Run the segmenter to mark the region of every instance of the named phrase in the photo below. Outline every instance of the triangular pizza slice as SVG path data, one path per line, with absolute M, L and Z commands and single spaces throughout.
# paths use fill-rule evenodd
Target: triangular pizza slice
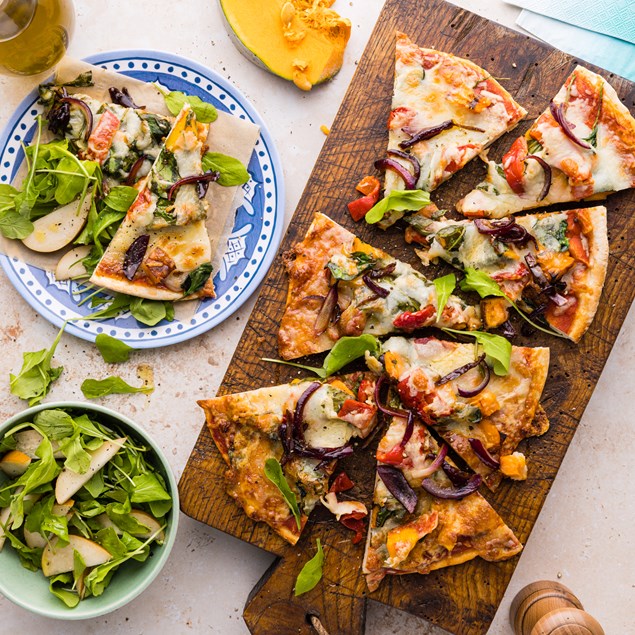
M 328 481 L 338 459 L 353 454 L 352 440 L 369 436 L 377 420 L 374 399 L 375 376 L 369 373 L 353 373 L 323 382 L 303 381 L 224 396 L 198 402 L 205 412 L 207 424 L 212 436 L 228 467 L 225 474 L 228 492 L 252 520 L 265 522 L 292 545 L 296 543 L 310 513 L 316 504 L 328 491 Z M 298 518 L 293 514 L 288 496 L 267 476 L 267 462 L 281 467 L 283 481 L 297 506 Z
M 524 210 L 564 202 L 603 198 L 609 193 L 635 187 L 635 120 L 609 83 L 600 76 L 579 65 L 571 74 L 547 108 L 524 135 L 515 141 L 500 163 L 489 161 L 486 179 L 456 205 L 465 216 L 498 218 Z
M 378 468 L 363 568 L 369 590 L 374 592 L 386 575 L 425 574 L 437 569 L 460 564 L 478 557 L 493 562 L 509 559 L 522 550 L 522 544 L 498 514 L 477 491 L 481 481 L 480 476 L 463 472 L 446 456 L 447 447 L 439 446 L 422 422 L 395 416 L 377 449 Z M 381 460 L 394 455 L 393 448 L 399 444 L 402 451 L 400 462 L 392 458 L 389 463 Z
M 357 336 L 363 334 L 381 335 L 393 332 L 409 332 L 425 326 L 433 326 L 474 329 L 480 326 L 479 308 L 467 305 L 460 297 L 451 295 L 437 320 L 437 290 L 434 284 L 411 266 L 362 241 L 353 234 L 324 215 L 317 213 L 304 239 L 285 255 L 289 281 L 286 308 L 281 321 L 278 338 L 280 354 L 285 360 L 328 350 L 343 336 Z
M 175 121 L 149 173 L 138 185 L 139 193 L 97 266 L 90 280 L 94 284 L 115 292 L 156 300 L 177 300 L 201 297 L 214 297 L 211 260 L 211 246 L 206 224 L 208 205 L 204 198 L 206 180 L 213 180 L 214 172 L 203 175 L 202 158 L 210 125 L 199 123 L 189 104 L 185 104 Z
M 498 375 L 489 367 L 485 355 L 472 343 L 466 344 L 430 338 L 409 339 L 401 337 L 392 337 L 382 344 L 383 364 L 386 372 L 394 384 L 402 402 L 438 432 L 474 472 L 482 476 L 488 487 L 495 489 L 505 475 L 518 481 L 527 478 L 526 456 L 516 451 L 519 443 L 525 438 L 542 434 L 548 429 L 548 420 L 538 405 L 547 377 L 549 362 L 549 349 L 544 347 L 511 347 L 509 370 L 505 375 Z

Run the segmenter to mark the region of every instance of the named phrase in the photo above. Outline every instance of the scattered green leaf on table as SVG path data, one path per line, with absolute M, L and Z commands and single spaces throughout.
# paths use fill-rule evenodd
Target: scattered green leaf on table
M 301 595 L 313 589 L 319 582 L 322 578 L 324 558 L 324 554 L 319 537 L 317 540 L 317 554 L 305 564 L 297 577 L 294 592 L 296 597 Z
M 120 377 L 116 376 L 111 376 L 102 380 L 97 380 L 91 378 L 84 380 L 81 387 L 82 392 L 87 399 L 94 399 L 108 395 L 113 394 L 142 393 L 149 393 L 153 391 L 153 387 L 142 386 L 138 388 L 130 385 Z
M 382 220 L 387 212 L 392 211 L 415 211 L 427 206 L 430 202 L 430 198 L 429 193 L 422 190 L 393 190 L 390 194 L 381 200 L 376 204 L 366 213 L 365 218 L 366 222 L 370 224 L 374 224 Z
M 290 488 L 279 462 L 274 458 L 270 458 L 265 461 L 265 466 L 264 471 L 267 478 L 278 488 L 294 516 L 297 524 L 298 530 L 301 530 L 301 516 L 296 497 Z
M 221 174 L 217 182 L 220 186 L 233 186 L 243 184 L 249 181 L 250 176 L 245 165 L 242 162 L 235 158 L 224 154 L 208 152 L 202 156 L 202 166 L 204 171 L 217 171 Z
M 135 349 L 123 342 L 105 333 L 101 333 L 96 336 L 95 343 L 105 362 L 110 363 L 121 363 L 129 360 L 130 354 Z
M 436 321 L 440 320 L 444 309 L 450 296 L 456 287 L 456 276 L 452 273 L 442 277 L 437 278 L 433 281 L 437 295 L 437 308 Z
M 377 354 L 380 350 L 381 346 L 379 341 L 375 336 L 368 334 L 364 334 L 359 336 L 345 336 L 339 339 L 324 360 L 322 367 L 314 367 L 286 361 L 269 358 L 263 358 L 263 361 L 283 364 L 311 371 L 323 379 L 328 377 L 359 357 L 363 356 L 367 352 L 373 354 Z

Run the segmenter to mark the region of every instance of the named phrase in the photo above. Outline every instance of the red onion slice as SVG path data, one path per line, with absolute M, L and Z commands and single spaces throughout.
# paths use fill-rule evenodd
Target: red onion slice
M 209 184 L 210 182 L 217 181 L 220 176 L 220 172 L 211 170 L 209 170 L 200 175 L 195 175 L 183 178 L 174 183 L 170 188 L 168 194 L 168 200 L 172 200 L 177 189 L 183 185 L 188 184 Z M 197 190 L 199 198 L 204 198 L 207 189 L 206 187 L 201 196 L 201 191 Z
M 484 234 L 497 236 L 502 235 L 516 224 L 514 217 L 510 217 L 501 221 L 491 221 L 489 222 L 482 219 L 475 219 L 474 223 L 480 233 Z
M 538 199 L 541 202 L 549 193 L 552 181 L 552 172 L 551 168 L 547 162 L 543 159 L 535 155 L 528 155 L 524 160 L 531 159 L 536 160 L 542 168 L 544 172 L 544 184 Z
M 452 465 L 446 461 L 444 461 L 441 467 L 445 474 L 455 487 L 459 488 L 465 485 L 472 478 L 472 474 L 463 471 Z
M 84 140 L 88 141 L 93 128 L 93 115 L 91 110 L 87 103 L 80 99 L 72 97 L 64 97 L 59 101 L 62 103 L 68 103 L 69 105 L 73 105 L 81 109 L 86 122 L 86 129 L 84 135 Z
M 410 485 L 401 471 L 395 467 L 387 465 L 379 465 L 377 469 L 377 473 L 390 493 L 402 504 L 409 513 L 413 513 L 416 507 L 418 498 L 415 492 Z
M 430 476 L 440 468 L 444 462 L 445 458 L 448 453 L 448 446 L 444 443 L 440 448 L 438 453 L 434 460 L 430 464 L 429 466 L 420 472 L 417 473 L 417 476 L 421 478 L 426 478 Z
M 542 287 L 544 287 L 549 284 L 549 283 L 542 269 L 536 260 L 533 254 L 529 253 L 525 255 L 525 261 L 528 267 L 536 282 Z
M 384 159 L 379 159 L 374 162 L 374 167 L 379 170 L 392 170 L 400 176 L 404 182 L 405 188 L 407 190 L 413 190 L 416 186 L 416 181 L 414 177 L 404 166 L 394 159 L 388 158 L 382 158 Z
M 408 418 L 408 412 L 404 410 L 391 408 L 384 405 L 381 401 L 381 390 L 388 380 L 387 376 L 384 374 L 380 376 L 375 385 L 374 396 L 375 403 L 378 409 L 383 413 L 389 416 L 404 418 Z
M 416 183 L 420 176 L 420 164 L 418 160 L 414 157 L 408 153 L 397 150 L 388 150 L 387 153 L 390 156 L 398 157 L 407 161 L 412 165 L 413 169 L 413 177 Z
M 135 162 L 130 169 L 128 176 L 125 181 L 125 185 L 132 186 L 136 181 L 136 176 L 138 172 L 147 158 L 145 154 L 141 154 L 139 158 Z
M 483 464 L 492 469 L 498 469 L 500 466 L 500 462 L 491 455 L 480 440 L 475 438 L 469 438 L 468 440 L 471 447 L 475 454 L 476 454 Z
M 379 285 L 371 279 L 369 273 L 365 273 L 362 277 L 362 279 L 366 286 L 378 296 L 382 298 L 386 298 L 390 294 L 390 290 L 387 289 Z
M 384 267 L 379 269 L 373 269 L 368 272 L 369 277 L 374 280 L 392 274 L 396 268 L 396 261 Z
M 303 413 L 306 403 L 311 396 L 321 387 L 321 383 L 317 382 L 313 382 L 309 386 L 302 394 L 299 398 L 294 412 L 293 421 L 293 438 L 297 440 L 304 440 L 303 427 Z
M 115 87 L 109 87 L 109 92 L 112 102 L 127 108 L 138 109 L 142 109 L 146 106 L 138 106 L 135 104 L 126 87 L 124 87 L 120 90 Z
M 435 382 L 436 386 L 441 385 L 458 378 L 470 370 L 480 365 L 485 359 L 485 354 L 482 354 L 478 359 L 473 362 L 468 363 L 452 371 L 446 375 L 442 377 Z
M 442 132 L 451 128 L 455 125 L 452 120 L 447 120 L 439 124 L 428 128 L 422 129 L 412 135 L 410 139 L 402 141 L 399 146 L 402 150 L 406 149 L 421 141 L 428 140 L 436 136 Z
M 482 477 L 475 473 L 467 482 L 466 484 L 458 488 L 450 487 L 446 488 L 441 486 L 433 478 L 427 478 L 422 481 L 422 488 L 432 495 L 442 499 L 452 499 L 454 500 L 461 499 L 477 490 L 480 486 L 482 482 Z
M 337 281 L 331 286 L 317 315 L 314 326 L 315 333 L 319 336 L 326 331 L 334 313 L 338 302 L 338 286 L 339 280 L 335 280 Z
M 569 139 L 582 148 L 593 150 L 592 146 L 578 138 L 573 132 L 574 125 L 566 119 L 565 112 L 565 104 L 561 103 L 557 105 L 552 101 L 550 103 L 550 111 L 553 117 L 560 126 L 564 133 Z
M 132 280 L 138 269 L 146 253 L 150 237 L 147 233 L 136 238 L 125 253 L 123 266 L 124 274 L 128 280 Z

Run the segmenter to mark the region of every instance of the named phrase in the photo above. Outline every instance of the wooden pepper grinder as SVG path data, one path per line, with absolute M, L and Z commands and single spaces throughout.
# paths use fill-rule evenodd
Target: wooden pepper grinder
M 605 635 L 604 631 L 599 623 L 590 615 L 583 610 L 583 606 L 578 599 L 566 586 L 554 581 L 538 581 L 523 588 L 515 597 L 510 608 L 510 620 L 513 626 L 515 635 Z

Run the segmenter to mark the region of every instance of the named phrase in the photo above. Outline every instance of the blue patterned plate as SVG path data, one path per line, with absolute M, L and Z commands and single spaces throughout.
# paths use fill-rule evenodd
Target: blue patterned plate
M 262 119 L 243 95 L 223 77 L 195 62 L 168 53 L 149 51 L 115 51 L 91 56 L 85 61 L 148 82 L 157 81 L 173 90 L 179 90 L 212 103 L 216 108 L 260 125 L 260 135 L 248 166 L 250 181 L 243 186 L 245 191 L 243 204 L 237 211 L 233 231 L 228 239 L 221 267 L 214 279 L 217 297 L 200 302 L 193 317 L 186 321 L 161 322 L 154 327 L 147 327 L 137 322 L 129 313 L 104 321 L 80 320 L 68 323 L 66 332 L 93 342 L 98 333 L 107 333 L 137 348 L 153 348 L 174 344 L 196 336 L 219 324 L 240 307 L 257 288 L 273 260 L 281 238 L 284 219 L 284 193 L 283 174 L 278 154 Z M 86 304 L 77 306 L 83 296 L 76 282 L 57 282 L 52 274 L 12 258 L 0 255 L 0 263 L 12 284 L 33 309 L 55 325 L 61 326 L 66 319 L 88 315 L 92 310 Z M 0 182 L 8 183 L 12 181 L 24 157 L 21 143 L 29 144 L 35 131 L 35 117 L 43 111 L 37 103 L 37 91 L 33 91 L 23 101 L 0 136 Z

